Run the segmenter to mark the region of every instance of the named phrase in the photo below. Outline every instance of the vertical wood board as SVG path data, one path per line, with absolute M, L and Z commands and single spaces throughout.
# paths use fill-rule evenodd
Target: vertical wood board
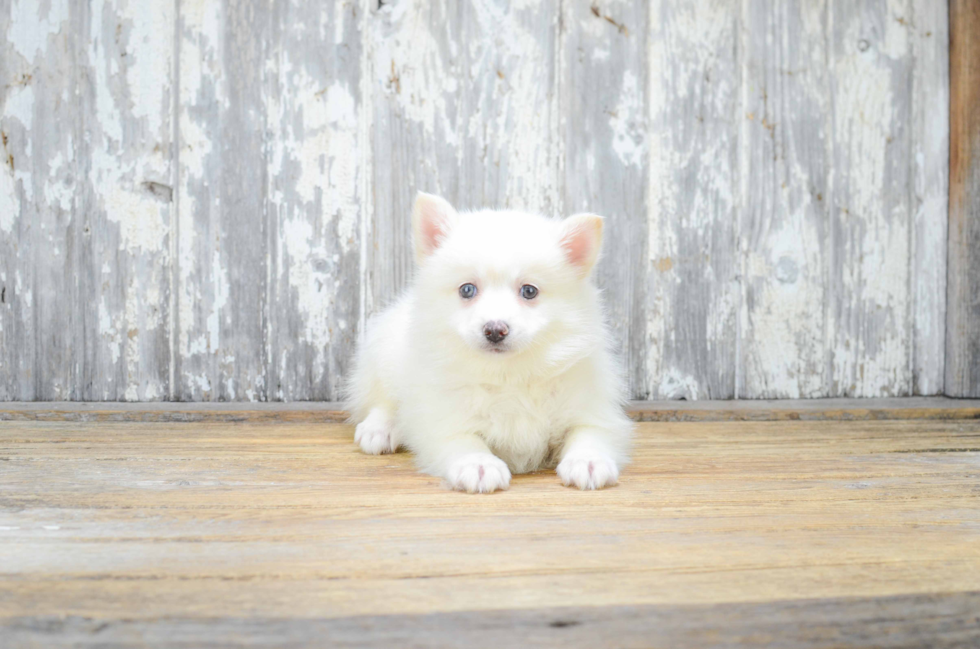
M 950 115 L 949 245 L 946 338 L 946 394 L 957 397 L 980 396 L 980 3 L 963 0 L 951 0 L 949 7 L 950 17 Z
M 3 341 L 0 392 L 6 399 L 66 400 L 79 398 L 76 377 L 80 359 L 76 358 L 73 302 L 77 301 L 76 280 L 77 249 L 77 183 L 76 144 L 80 134 L 77 127 L 76 78 L 72 8 L 68 1 L 52 2 L 42 7 L 32 2 L 4 2 L 2 14 L 5 25 L 0 61 L 2 104 L 0 119 L 3 159 L 0 163 L 0 319 Z
M 650 4 L 648 45 L 649 151 L 646 336 L 648 392 L 652 398 L 731 398 L 735 396 L 736 322 L 740 295 L 736 243 L 739 82 L 737 43 L 739 18 L 738 5 L 701 0 L 655 0 Z
M 181 2 L 180 31 L 179 126 L 178 253 L 175 374 L 174 398 L 181 400 L 264 400 L 268 397 L 266 340 L 268 323 L 267 157 L 264 95 L 270 45 L 271 15 L 270 6 L 237 0 Z
M 910 37 L 911 7 L 907 0 L 832 0 L 829 4 L 829 64 L 832 121 L 829 134 L 833 171 L 829 187 L 830 235 L 828 262 L 828 339 L 831 351 L 829 387 L 833 395 L 856 397 L 909 395 L 912 390 L 912 347 L 910 254 L 913 242 L 911 230 L 911 74 L 912 62 Z
M 826 305 L 831 296 L 826 278 L 830 242 L 828 184 L 830 180 L 830 81 L 827 66 L 827 2 L 743 2 L 743 27 L 740 34 L 742 111 L 737 117 L 740 125 L 740 191 L 739 246 L 743 292 L 740 309 L 739 396 L 762 398 L 830 397 Z
M 170 356 L 169 300 L 170 282 L 170 229 L 173 217 L 172 144 L 174 5 L 162 2 L 144 6 L 131 0 L 108 0 L 72 4 L 72 31 L 76 40 L 75 163 L 73 265 L 75 288 L 71 302 L 75 384 L 74 398 L 84 400 L 154 401 L 167 398 L 169 392 Z
M 648 395 L 645 336 L 647 291 L 646 254 L 647 233 L 648 127 L 646 60 L 648 5 L 626 1 L 564 4 L 562 17 L 560 122 L 563 148 L 563 206 L 566 213 L 593 212 L 604 216 L 604 256 L 595 272 L 603 296 L 615 351 L 626 366 L 630 393 L 645 399 Z
M 947 3 L 930 0 L 913 0 L 910 32 L 914 62 L 911 92 L 912 102 L 912 150 L 909 162 L 912 166 L 912 230 L 913 248 L 911 257 L 913 352 L 912 367 L 913 393 L 917 395 L 942 394 L 945 383 L 947 247 L 949 172 L 949 19 Z
M 270 265 L 268 328 L 265 344 L 268 366 L 268 398 L 276 400 L 331 400 L 339 397 L 360 322 L 361 219 L 363 214 L 362 178 L 365 143 L 357 116 L 365 109 L 361 100 L 361 28 L 363 9 L 355 3 L 306 1 L 277 3 L 274 8 L 269 65 L 271 79 L 263 94 L 267 128 L 269 203 L 268 241 Z

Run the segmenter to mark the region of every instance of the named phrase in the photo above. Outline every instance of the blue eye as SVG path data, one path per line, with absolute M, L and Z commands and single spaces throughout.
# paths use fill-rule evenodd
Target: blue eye
M 466 299 L 470 299 L 474 297 L 477 293 L 477 287 L 471 283 L 467 283 L 460 286 L 459 290 L 459 294 L 462 298 Z
M 528 284 L 524 284 L 521 288 L 520 292 L 522 297 L 527 300 L 531 300 L 535 298 L 538 294 L 538 290 L 535 286 Z

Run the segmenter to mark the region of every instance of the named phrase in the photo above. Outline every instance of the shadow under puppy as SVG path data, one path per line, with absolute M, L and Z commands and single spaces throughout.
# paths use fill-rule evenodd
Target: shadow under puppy
M 562 483 L 593 490 L 616 483 L 620 469 L 627 460 L 633 424 L 625 415 L 622 373 L 610 350 L 598 291 L 590 277 L 601 247 L 603 219 L 583 213 L 560 221 L 522 212 L 486 210 L 460 214 L 442 197 L 419 193 L 411 217 L 418 270 L 410 287 L 398 301 L 371 320 L 359 344 L 347 392 L 347 406 L 357 424 L 355 440 L 367 454 L 389 453 L 403 446 L 414 452 L 421 471 L 444 478 L 453 489 L 484 493 L 507 488 L 512 474 L 555 466 Z

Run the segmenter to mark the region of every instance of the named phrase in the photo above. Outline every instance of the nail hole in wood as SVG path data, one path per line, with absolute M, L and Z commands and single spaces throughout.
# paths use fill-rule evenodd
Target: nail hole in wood
M 581 624 L 580 622 L 572 620 L 556 620 L 551 622 L 550 622 L 549 626 L 553 628 L 564 628 L 574 626 Z

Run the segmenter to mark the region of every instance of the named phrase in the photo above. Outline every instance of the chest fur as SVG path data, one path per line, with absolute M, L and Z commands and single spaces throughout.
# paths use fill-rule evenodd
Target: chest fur
M 516 472 L 527 472 L 553 463 L 553 456 L 567 432 L 566 420 L 562 415 L 562 396 L 558 385 L 549 382 L 541 384 L 477 385 L 469 387 L 464 401 L 469 409 L 470 424 L 475 432 L 481 436 L 495 454 L 502 459 Z

